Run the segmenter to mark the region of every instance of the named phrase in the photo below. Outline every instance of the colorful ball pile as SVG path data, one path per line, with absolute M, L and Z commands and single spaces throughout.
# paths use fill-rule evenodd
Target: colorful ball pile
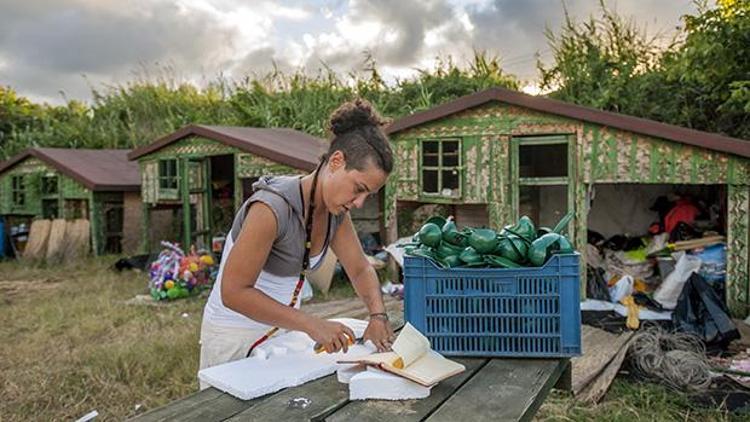
M 167 242 L 161 242 L 164 248 L 156 260 L 150 264 L 149 281 L 149 287 L 151 295 L 155 300 L 171 300 L 189 296 L 210 287 L 215 279 L 218 268 L 212 255 L 205 251 L 196 251 L 193 246 L 189 254 L 185 254 L 183 250 L 175 244 Z

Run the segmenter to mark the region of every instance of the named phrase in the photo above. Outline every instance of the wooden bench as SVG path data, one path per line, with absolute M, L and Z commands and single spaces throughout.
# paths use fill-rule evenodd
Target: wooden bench
M 247 401 L 241 400 L 213 388 L 206 389 L 144 414 L 134 419 L 141 422 L 170 420 L 189 421 L 301 421 L 306 420 L 323 421 L 379 421 L 396 419 L 400 421 L 500 421 L 531 420 L 553 386 L 559 383 L 564 388 L 570 388 L 570 367 L 568 359 L 522 359 L 454 358 L 467 367 L 465 372 L 441 382 L 433 388 L 430 397 L 421 400 L 383 401 L 378 400 L 348 401 L 348 385 L 339 383 L 335 374 L 292 388 Z M 402 319 L 403 314 L 398 304 L 389 303 L 388 307 L 393 319 Z M 311 401 L 306 408 L 291 406 L 290 401 L 296 398 L 305 398 Z M 347 313 L 352 317 L 362 317 L 356 313 Z

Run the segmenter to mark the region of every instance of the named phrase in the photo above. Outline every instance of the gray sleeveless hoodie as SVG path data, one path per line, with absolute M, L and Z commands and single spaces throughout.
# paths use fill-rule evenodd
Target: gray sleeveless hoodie
M 230 233 L 232 241 L 236 242 L 243 224 L 250 205 L 255 202 L 262 202 L 270 207 L 276 218 L 277 224 L 277 231 L 275 240 L 263 269 L 267 272 L 279 276 L 297 276 L 302 268 L 305 245 L 304 213 L 300 187 L 301 178 L 297 176 L 264 176 L 252 185 L 253 193 L 242 206 L 235 217 Z M 345 213 L 337 216 L 329 215 L 328 231 L 322 251 L 323 254 L 327 252 L 329 244 L 345 217 Z M 324 255 L 318 260 L 314 269 L 323 262 Z

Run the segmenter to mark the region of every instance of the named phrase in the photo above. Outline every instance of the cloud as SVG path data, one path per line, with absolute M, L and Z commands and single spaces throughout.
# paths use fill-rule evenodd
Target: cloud
M 293 8 L 274 8 L 270 1 L 256 3 L 269 12 L 257 15 L 249 7 L 232 2 L 220 4 L 200 0 L 128 2 L 125 8 L 120 2 L 102 1 L 62 0 L 52 4 L 37 0 L 3 4 L 0 16 L 0 55 L 5 63 L 14 64 L 0 68 L 0 83 L 10 84 L 21 91 L 52 99 L 58 96 L 57 91 L 64 89 L 76 96 L 88 97 L 88 82 L 80 75 L 86 75 L 92 83 L 124 82 L 139 68 L 169 66 L 177 69 L 189 79 L 198 79 L 207 75 L 212 76 L 241 61 L 244 56 L 267 54 L 274 16 L 284 19 L 304 19 L 305 12 L 295 12 Z
M 393 0 L 323 0 L 315 3 L 299 0 L 280 2 L 273 0 L 122 0 L 0 0 L 0 84 L 9 84 L 24 95 L 60 102 L 58 91 L 64 90 L 70 98 L 90 98 L 88 81 L 96 86 L 102 83 L 123 83 L 132 79 L 134 71 L 168 65 L 186 79 L 198 81 L 211 78 L 218 74 L 240 79 L 243 75 L 268 71 L 274 64 L 283 69 L 304 68 L 312 72 L 324 63 L 337 71 L 346 72 L 361 69 L 366 53 L 374 58 L 387 78 L 413 76 L 416 67 L 431 67 L 436 57 L 450 55 L 459 63 L 471 58 L 474 47 L 501 56 L 505 70 L 527 80 L 536 78 L 535 52 L 547 59 L 551 58 L 544 33 L 545 25 L 557 31 L 563 20 L 563 3 L 553 0 L 437 0 L 415 1 Z M 673 29 L 682 14 L 696 11 L 692 0 L 608 1 L 623 15 L 631 15 L 640 24 L 647 24 L 651 32 Z M 597 11 L 599 0 L 565 0 L 570 14 L 580 20 Z

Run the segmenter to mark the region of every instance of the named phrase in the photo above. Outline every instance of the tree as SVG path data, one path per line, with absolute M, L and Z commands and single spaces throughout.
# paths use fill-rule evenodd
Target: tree
M 556 34 L 547 28 L 546 36 L 554 55 L 554 63 L 547 67 L 539 61 L 538 68 L 540 75 L 540 89 L 547 91 L 552 91 L 549 97 L 605 110 L 637 115 L 641 109 L 645 94 L 642 88 L 643 78 L 655 69 L 661 52 L 658 46 L 659 37 L 649 37 L 630 20 L 626 20 L 607 8 L 603 1 L 600 4 L 601 17 L 597 18 L 592 15 L 586 21 L 579 23 L 572 19 L 566 10 L 562 29 Z
M 580 104 L 706 131 L 718 132 L 750 140 L 750 3 L 746 0 L 718 0 L 713 10 L 701 4 L 697 16 L 683 16 L 685 25 L 677 35 L 662 48 L 657 37 L 649 38 L 631 22 L 626 21 L 601 4 L 601 18 L 592 17 L 585 23 L 576 23 L 567 16 L 559 33 L 546 32 L 554 54 L 554 62 L 549 68 L 540 63 L 541 88 L 552 91 L 551 97 Z

